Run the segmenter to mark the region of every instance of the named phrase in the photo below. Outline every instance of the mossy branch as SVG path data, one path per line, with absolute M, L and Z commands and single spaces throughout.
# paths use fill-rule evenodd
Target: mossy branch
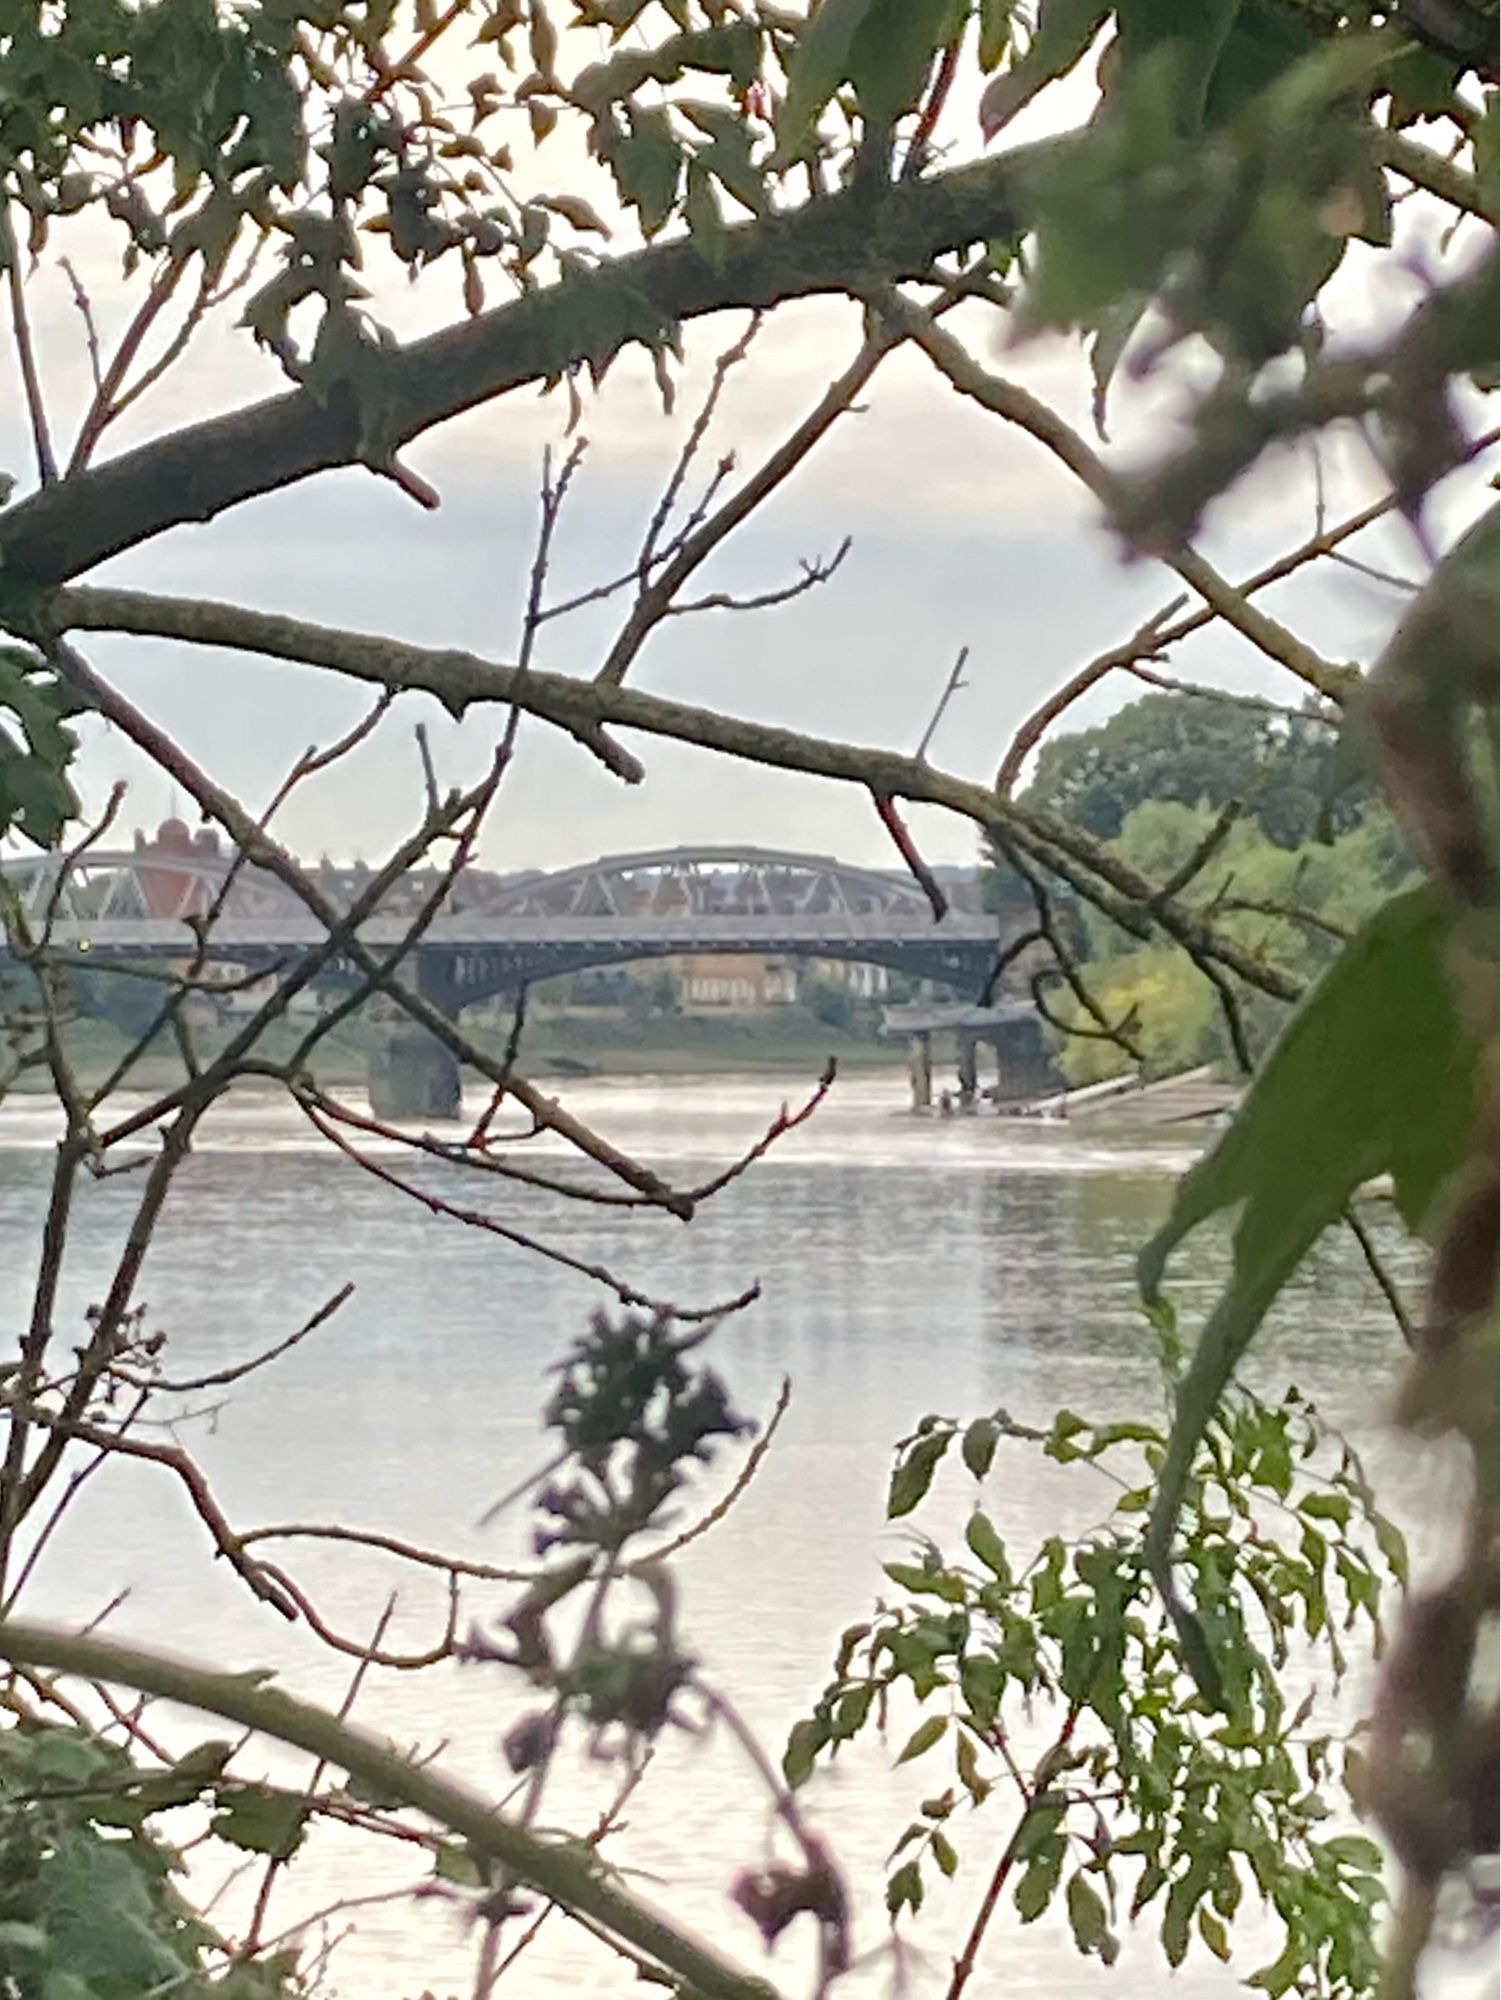
M 952 171 L 870 192 L 851 189 L 808 202 L 796 211 L 731 228 L 713 258 L 685 236 L 613 260 L 374 358 L 364 397 L 381 411 L 383 438 L 393 452 L 440 423 L 525 384 L 555 381 L 576 367 L 600 368 L 631 340 L 659 340 L 684 321 L 729 309 L 770 308 L 794 298 L 822 295 L 861 297 L 886 284 L 930 275 L 936 259 L 973 244 L 1015 233 L 1026 205 L 1025 183 L 1067 140 L 1051 140 Z M 362 412 L 353 394 L 322 399 L 301 388 L 174 431 L 34 494 L 0 513 L 0 564 L 9 579 L 41 592 L 85 573 L 102 561 L 182 523 L 206 521 L 247 499 L 285 487 L 317 472 L 361 462 Z
M 770 1983 L 743 1971 L 621 1886 L 583 1845 L 544 1840 L 504 1817 L 477 1794 L 430 1766 L 409 1760 L 395 1746 L 276 1686 L 259 1673 L 227 1673 L 94 1634 L 83 1635 L 29 1622 L 0 1622 L 0 1657 L 17 1667 L 75 1675 L 195 1708 L 323 1760 L 464 1839 L 478 1858 L 497 1865 L 543 1896 L 601 1928 L 675 1975 L 694 2000 L 779 2000 Z
M 632 729 L 770 767 L 851 783 L 885 796 L 935 804 L 968 818 L 985 830 L 1003 823 L 1031 855 L 1113 916 L 1123 902 L 1149 912 L 1158 926 L 1196 958 L 1213 960 L 1257 990 L 1286 1001 L 1299 997 L 1299 982 L 1219 933 L 1086 833 L 1053 815 L 1020 807 L 991 787 L 937 768 L 914 755 L 796 732 L 622 686 L 495 662 L 459 649 L 437 649 L 226 604 L 125 590 L 82 587 L 59 593 L 50 610 L 57 629 L 125 632 L 240 650 L 336 672 L 380 686 L 435 695 L 456 716 L 480 702 L 511 704 L 562 729 L 589 748 L 603 726 Z M 430 1009 L 421 1018 L 441 1039 L 455 1030 Z

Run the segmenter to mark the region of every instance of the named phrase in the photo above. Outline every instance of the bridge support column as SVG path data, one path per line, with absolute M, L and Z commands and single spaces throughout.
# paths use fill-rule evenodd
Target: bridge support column
M 911 1034 L 908 1040 L 908 1062 L 914 1111 L 929 1110 L 932 1103 L 932 1072 L 931 1035 L 925 1032 Z
M 957 1067 L 959 1104 L 962 1111 L 971 1112 L 975 1109 L 978 1089 L 978 1070 L 977 1037 L 970 1033 L 961 1030 L 958 1037 Z
M 371 1112 L 378 1118 L 394 1121 L 459 1118 L 462 1096 L 460 1064 L 451 1051 L 423 1028 L 411 1023 L 387 1027 L 367 1053 L 367 1082 Z
M 375 1117 L 396 1122 L 457 1119 L 462 1111 L 462 1081 L 459 1060 L 443 1042 L 404 1014 L 398 1014 L 377 1024 L 367 1054 L 367 1083 L 370 1106 Z M 424 956 L 419 960 L 417 986 L 423 996 L 450 1018 L 457 1017 L 458 1005 L 451 981 L 444 978 L 435 958 Z
M 1001 1034 L 997 1032 L 987 1038 L 995 1064 L 994 1107 L 998 1109 L 1007 1099 L 1009 1081 Z

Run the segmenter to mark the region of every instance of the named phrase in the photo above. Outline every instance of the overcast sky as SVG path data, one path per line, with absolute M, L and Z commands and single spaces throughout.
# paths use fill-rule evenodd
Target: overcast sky
M 913 750 L 960 645 L 970 647 L 967 682 L 931 745 L 934 762 L 988 779 L 1018 722 L 1061 680 L 1177 592 L 1156 564 L 1126 564 L 1087 496 L 1032 442 L 962 402 L 920 356 L 898 356 L 881 371 L 864 403 L 704 575 L 706 589 L 767 590 L 793 579 L 800 557 L 828 555 L 847 533 L 854 548 L 835 579 L 782 609 L 676 618 L 653 640 L 632 674 L 637 686 L 796 728 Z M 419 441 L 405 456 L 443 495 L 433 515 L 364 470 L 323 476 L 132 552 L 90 578 L 215 597 L 511 659 L 535 529 L 540 452 L 563 433 L 565 402 L 524 390 Z M 625 788 L 568 741 L 529 723 L 481 857 L 491 867 L 551 866 L 660 845 L 741 840 L 890 865 L 889 843 L 862 793 L 657 742 L 633 742 L 649 773 L 644 786 Z M 363 691 L 325 674 L 162 643 L 95 638 L 90 655 L 253 809 L 303 748 L 348 728 L 367 703 Z M 692 327 L 678 414 L 665 419 L 641 358 L 623 356 L 584 413 L 591 453 L 563 521 L 553 577 L 562 594 L 601 580 L 630 560 L 693 409 L 695 383 L 744 319 Z M 481 770 L 502 718 L 484 713 L 458 726 L 423 697 L 402 701 L 358 756 L 295 796 L 278 825 L 299 852 L 373 858 L 411 827 L 422 797 L 413 723 L 428 723 L 441 778 L 458 781 Z M 810 406 L 859 343 L 853 308 L 813 301 L 778 312 L 733 380 L 704 462 L 731 448 L 751 467 Z M 1211 521 L 1206 550 L 1233 575 L 1245 574 L 1310 530 L 1314 497 L 1306 459 L 1268 463 Z M 1390 627 L 1401 597 L 1346 571 L 1327 570 L 1269 593 L 1264 602 L 1334 658 L 1368 658 Z M 125 442 L 276 389 L 279 375 L 241 333 L 207 336 L 195 363 L 162 386 Z M 124 825 L 152 825 L 175 804 L 168 782 L 110 733 L 88 724 L 80 773 L 86 805 L 97 806 L 118 777 L 130 782 Z M 85 386 L 81 340 L 62 274 L 49 268 L 37 290 L 56 418 L 64 437 Z M 1230 632 L 1212 628 L 1175 655 L 1173 670 L 1190 678 L 1296 698 L 1297 691 Z M 1087 426 L 1087 372 L 1078 347 L 1056 341 L 989 358 Z M 613 605 L 547 627 L 536 663 L 560 671 L 592 672 L 622 613 Z M 922 845 L 935 862 L 973 859 L 974 828 L 935 813 L 915 814 Z M 1129 447 L 1162 433 L 1163 397 L 1141 391 L 1121 399 L 1118 430 Z M 1369 490 L 1370 468 L 1353 445 L 1326 467 L 1332 515 Z M 0 376 L 0 467 L 23 469 L 27 452 L 13 383 Z M 1417 558 L 1404 529 L 1384 525 L 1362 543 L 1367 558 L 1414 572 Z M 101 315 L 117 320 L 134 302 L 100 261 L 89 275 Z M 1343 283 L 1345 304 L 1362 318 L 1381 306 L 1361 256 Z M 421 302 L 393 293 L 389 311 L 409 325 L 451 282 L 440 266 Z M 1118 677 L 1077 714 L 1093 720 L 1141 689 Z M 1474 510 L 1477 478 L 1448 495 L 1453 518 Z M 1411 240 L 1431 259 L 1434 233 L 1415 218 Z

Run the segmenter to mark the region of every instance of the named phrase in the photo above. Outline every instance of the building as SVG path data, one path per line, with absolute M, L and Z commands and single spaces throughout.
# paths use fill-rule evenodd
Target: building
M 787 959 L 738 954 L 695 954 L 681 956 L 668 962 L 677 984 L 679 1003 L 684 1008 L 708 1007 L 738 1009 L 753 1009 L 794 1003 L 798 996 L 798 969 Z

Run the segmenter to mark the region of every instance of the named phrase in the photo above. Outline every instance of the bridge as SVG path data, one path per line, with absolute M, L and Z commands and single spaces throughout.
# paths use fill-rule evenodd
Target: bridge
M 903 875 L 855 866 L 828 857 L 757 847 L 670 848 L 606 857 L 582 866 L 503 878 L 469 870 L 455 881 L 413 952 L 420 990 L 447 1015 L 543 978 L 635 960 L 700 953 L 765 955 L 873 963 L 974 996 L 982 987 L 1002 941 L 998 917 L 954 909 L 937 922 L 921 889 Z M 93 953 L 102 964 L 185 958 L 197 946 L 195 923 L 217 911 L 208 936 L 208 957 L 243 967 L 273 967 L 322 941 L 324 928 L 278 877 L 234 862 L 212 836 L 169 820 L 155 841 L 127 850 L 89 850 L 69 867 L 56 852 L 7 859 L 0 870 L 32 927 L 47 923 L 59 948 Z M 440 877 L 420 870 L 399 881 L 359 928 L 361 941 L 378 952 L 396 949 Z M 324 867 L 310 872 L 331 902 L 347 908 L 370 872 Z M 348 981 L 352 967 L 332 962 L 328 978 Z

